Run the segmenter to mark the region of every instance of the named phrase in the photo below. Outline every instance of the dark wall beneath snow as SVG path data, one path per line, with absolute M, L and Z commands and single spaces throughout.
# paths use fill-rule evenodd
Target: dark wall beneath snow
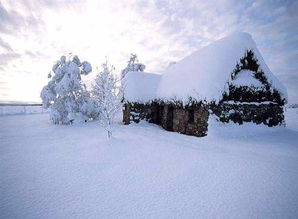
M 131 124 L 129 123 L 134 122 L 138 123 L 142 120 L 148 121 L 148 122 L 152 123 L 161 124 L 161 120 L 162 120 L 161 116 L 163 108 L 158 104 L 149 104 L 131 103 L 126 103 L 124 104 L 123 115 L 123 120 L 124 124 Z
M 137 123 L 143 120 L 160 125 L 165 129 L 169 131 L 173 131 L 189 135 L 199 136 L 199 137 L 207 135 L 208 127 L 208 120 L 209 114 L 207 105 L 200 104 L 190 107 L 184 107 L 178 106 L 174 104 L 165 104 L 155 103 L 149 104 L 129 103 L 124 104 L 123 116 L 123 120 L 124 124 L 130 124 L 132 121 Z

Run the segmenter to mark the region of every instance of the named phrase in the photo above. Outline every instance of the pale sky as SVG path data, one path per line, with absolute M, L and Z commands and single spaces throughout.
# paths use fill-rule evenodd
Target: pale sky
M 0 101 L 41 101 L 39 97 L 41 88 L 48 82 L 47 75 L 55 61 L 61 56 L 70 53 L 77 54 L 82 61 L 87 60 L 92 64 L 94 71 L 96 66 L 100 66 L 106 56 L 119 72 L 126 64 L 130 53 L 136 53 L 140 61 L 146 65 L 146 71 L 161 73 L 173 61 L 178 61 L 191 53 L 215 40 L 223 37 L 234 31 L 246 31 L 252 35 L 272 72 L 284 83 L 288 90 L 290 103 L 298 103 L 298 1 L 276 0 L 240 0 L 172 0 L 168 1 L 160 0 L 114 0 L 43 0 L 0 0 Z M 97 72 L 93 71 L 86 80 L 91 80 Z

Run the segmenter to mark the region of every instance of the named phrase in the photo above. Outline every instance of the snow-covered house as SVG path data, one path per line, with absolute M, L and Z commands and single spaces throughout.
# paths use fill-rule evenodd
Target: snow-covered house
M 129 72 L 126 76 L 126 87 L 124 97 L 124 113 L 123 120 L 126 125 L 133 121 L 137 122 L 143 119 L 154 123 L 159 124 L 167 130 L 175 131 L 186 134 L 198 136 L 203 136 L 207 135 L 208 119 L 210 113 L 216 115 L 220 121 L 225 122 L 233 121 L 241 124 L 244 122 L 262 123 L 271 126 L 280 125 L 284 123 L 283 107 L 287 98 L 287 93 L 285 88 L 272 73 L 266 64 L 255 43 L 251 36 L 246 33 L 236 33 L 219 40 L 207 46 L 176 63 L 172 65 L 162 74 L 157 74 L 141 72 Z

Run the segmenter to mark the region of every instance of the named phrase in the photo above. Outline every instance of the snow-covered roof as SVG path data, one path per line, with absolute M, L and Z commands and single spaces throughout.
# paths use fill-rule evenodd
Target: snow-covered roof
M 152 73 L 140 72 L 128 72 L 125 77 L 125 85 L 124 96 L 126 101 L 133 102 L 145 103 L 150 101 L 156 99 L 156 93 L 159 82 L 161 75 Z
M 254 77 L 254 72 L 250 70 L 241 70 L 237 75 L 235 79 L 230 81 L 230 85 L 231 84 L 237 87 L 244 86 L 258 88 L 263 89 L 261 88 L 265 88 L 265 87 L 259 80 Z
M 168 67 L 161 77 L 155 74 L 151 74 L 139 72 L 128 75 L 130 80 L 134 81 L 133 85 L 135 89 L 128 84 L 129 96 L 124 96 L 127 100 L 131 99 L 138 100 L 151 100 L 155 99 L 172 100 L 180 100 L 184 102 L 188 101 L 190 97 L 197 100 L 215 101 L 219 101 L 222 97 L 223 92 L 227 89 L 227 84 L 230 80 L 232 71 L 235 69 L 236 65 L 248 50 L 252 50 L 260 66 L 272 87 L 279 91 L 283 99 L 287 97 L 286 89 L 272 73 L 266 64 L 255 43 L 250 34 L 246 33 L 240 32 L 218 40 L 199 50 L 190 55 L 178 62 Z
M 274 88 L 278 90 L 283 95 L 281 96 L 286 97 L 286 89 L 272 73 L 264 61 L 262 56 L 256 46 L 256 45 L 250 34 L 240 32 L 229 36 L 219 40 L 195 52 L 174 65 L 170 66 L 163 75 L 161 79 L 157 94 L 159 98 L 167 99 L 171 99 L 173 98 L 187 101 L 189 97 L 201 100 L 205 100 L 209 101 L 214 100 L 218 101 L 222 96 L 222 94 L 226 87 L 226 83 L 229 81 L 231 74 L 240 58 L 242 58 L 247 50 L 252 50 L 267 78 Z

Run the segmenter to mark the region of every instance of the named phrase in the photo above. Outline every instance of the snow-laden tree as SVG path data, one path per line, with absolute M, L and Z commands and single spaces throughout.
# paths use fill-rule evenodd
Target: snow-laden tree
M 138 72 L 142 72 L 144 71 L 146 66 L 143 64 L 139 63 L 138 59 L 136 54 L 131 54 L 131 55 L 126 68 L 122 70 L 121 75 L 122 78 L 124 78 L 127 73 L 131 71 Z
M 111 125 L 117 112 L 120 110 L 122 103 L 121 104 L 123 90 L 120 82 L 117 78 L 113 73 L 115 69 L 113 66 L 109 66 L 107 62 L 102 65 L 102 69 L 96 77 L 95 80 L 92 91 L 93 97 L 99 104 L 100 115 L 99 118 L 101 125 L 106 129 L 109 139 L 112 135 Z
M 96 101 L 90 94 L 88 91 L 84 91 L 82 94 L 82 98 L 80 100 L 80 112 L 82 115 L 82 119 L 83 117 L 85 121 L 89 119 L 97 119 L 99 118 L 100 110 L 99 106 L 100 102 Z
M 86 95 L 86 89 L 85 85 L 81 81 L 81 75 L 85 75 L 89 74 L 92 70 L 90 63 L 86 61 L 82 62 L 79 60 L 78 56 L 72 55 L 70 54 L 67 58 L 63 55 L 56 63 L 47 77 L 51 79 L 46 86 L 42 90 L 40 95 L 43 102 L 44 108 L 50 108 L 50 118 L 54 124 L 69 124 L 73 122 L 78 116 L 82 116 L 84 114 L 82 110 L 83 104 L 89 101 L 90 95 Z M 86 117 L 89 117 L 88 113 L 84 113 Z

